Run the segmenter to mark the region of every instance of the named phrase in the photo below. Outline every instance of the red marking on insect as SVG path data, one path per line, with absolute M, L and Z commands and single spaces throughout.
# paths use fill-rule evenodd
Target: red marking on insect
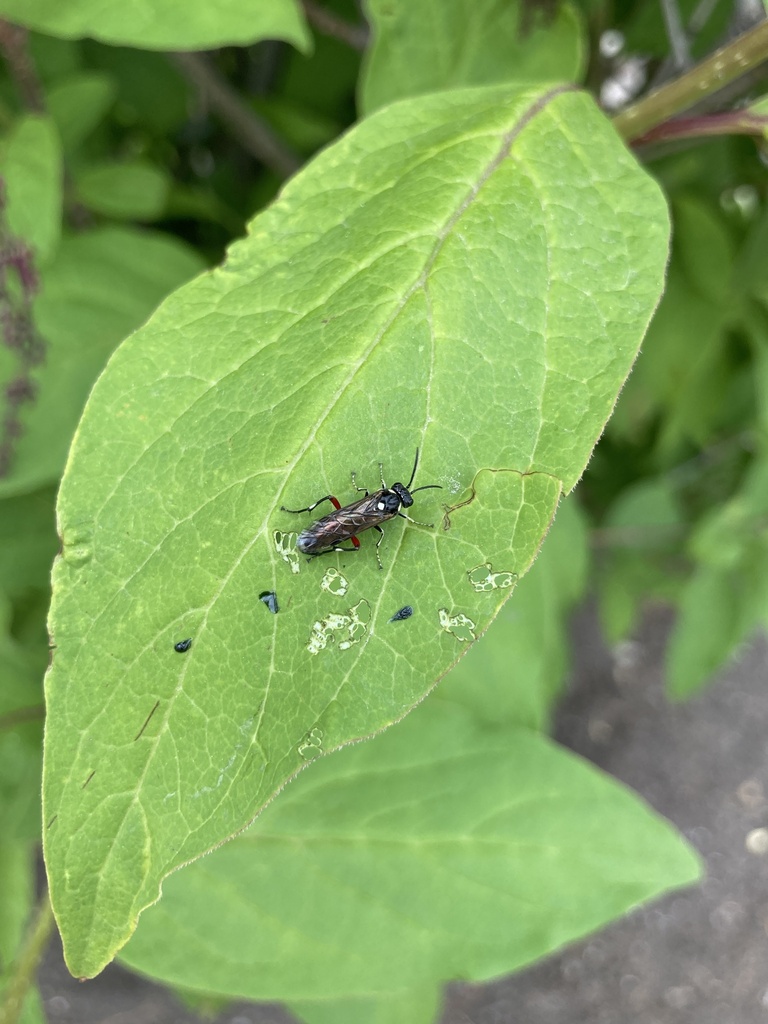
M 433 524 L 420 523 L 400 510 L 411 507 L 414 502 L 412 495 L 424 489 L 441 489 L 441 485 L 427 485 L 410 490 L 418 466 L 419 452 L 417 448 L 413 470 L 407 486 L 397 481 L 390 489 L 383 480 L 383 467 L 380 462 L 382 488 L 372 493 L 364 488 L 357 487 L 354 472 L 351 477 L 357 490 L 364 492 L 364 497 L 342 507 L 336 497 L 329 494 L 305 508 L 294 510 L 281 506 L 281 510 L 295 514 L 313 511 L 322 502 L 329 501 L 333 504 L 335 511 L 317 520 L 299 534 L 296 546 L 298 551 L 311 556 L 316 556 L 337 551 L 351 552 L 359 549 L 360 543 L 357 535 L 373 527 L 380 535 L 376 545 L 376 555 L 380 570 L 382 565 L 379 555 L 379 549 L 383 536 L 382 523 L 399 516 L 416 525 L 432 528 Z M 350 541 L 353 547 L 341 547 L 345 541 Z

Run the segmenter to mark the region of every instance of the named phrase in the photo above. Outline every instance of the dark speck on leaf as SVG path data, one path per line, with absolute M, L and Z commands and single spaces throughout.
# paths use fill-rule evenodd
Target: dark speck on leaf
M 387 621 L 392 622 L 404 620 L 411 617 L 415 610 L 410 606 L 404 606 Z
M 184 653 L 189 650 L 192 644 L 192 638 L 190 638 L 177 642 L 174 646 L 174 650 L 178 653 Z
M 279 608 L 276 593 L 271 591 L 264 591 L 259 595 L 259 599 L 264 603 L 272 614 L 278 614 Z

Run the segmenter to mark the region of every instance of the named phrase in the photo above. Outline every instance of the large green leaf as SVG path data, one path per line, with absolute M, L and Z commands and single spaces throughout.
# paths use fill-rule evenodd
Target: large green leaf
M 425 0 L 414 4 L 412 0 L 367 0 L 366 6 L 373 29 L 373 42 L 367 52 L 359 85 L 359 106 L 368 113 L 394 100 L 435 90 L 507 82 L 525 83 L 579 80 L 583 70 L 583 43 L 580 19 L 573 5 L 561 2 L 551 16 L 511 0 L 501 4 L 496 0 Z
M 52 897 L 70 967 L 78 975 L 94 974 L 127 939 L 166 875 L 242 828 L 309 758 L 394 723 L 413 707 L 488 625 L 510 591 L 499 581 L 528 570 L 561 495 L 577 482 L 629 368 L 660 292 L 666 255 L 667 221 L 664 201 L 585 94 L 494 87 L 406 100 L 362 123 L 298 175 L 230 253 L 225 266 L 180 290 L 117 352 L 92 393 L 71 452 L 57 507 L 64 551 L 55 568 L 51 627 L 57 647 L 47 687 L 46 774 L 46 852 Z M 414 518 L 437 526 L 388 523 L 380 571 L 368 536 L 361 552 L 308 561 L 295 554 L 296 532 L 312 518 L 285 513 L 333 491 L 351 500 L 350 469 L 375 488 L 381 459 L 388 480 L 407 480 L 417 445 L 423 453 L 415 485 L 442 485 L 416 495 Z M 272 616 L 258 594 L 276 590 L 281 611 Z M 416 610 L 407 621 L 389 621 L 406 603 Z M 483 566 L 500 585 L 476 587 Z M 173 644 L 193 637 L 191 649 L 179 656 Z
M 70 39 L 89 37 L 113 44 L 141 47 L 147 49 L 205 49 L 234 44 L 248 44 L 264 38 L 282 39 L 304 50 L 309 49 L 309 35 L 295 0 L 218 0 L 214 5 L 206 0 L 135 0 L 131 4 L 105 3 L 100 0 L 0 0 L 0 14 L 11 21 L 53 35 Z
M 663 890 L 694 881 L 699 873 L 696 855 L 670 827 L 623 787 L 539 734 L 520 729 L 493 730 L 475 726 L 464 712 L 430 700 L 404 723 L 376 741 L 322 760 L 286 791 L 247 833 L 165 882 L 163 901 L 147 912 L 121 957 L 131 966 L 160 979 L 211 992 L 256 999 L 314 999 L 379 994 L 456 978 L 482 980 L 520 967 L 599 926 Z
M 369 1024 L 432 1024 L 436 1020 L 442 998 L 440 987 L 434 983 L 418 989 L 366 996 L 317 1000 L 290 1000 L 289 1009 L 306 1024 L 359 1024 L 362 1020 Z

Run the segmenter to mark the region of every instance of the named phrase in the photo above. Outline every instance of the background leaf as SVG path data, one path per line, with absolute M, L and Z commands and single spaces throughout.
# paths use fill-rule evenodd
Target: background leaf
M 205 49 L 225 45 L 250 43 L 263 38 L 282 39 L 304 50 L 309 48 L 309 37 L 296 3 L 291 0 L 218 0 L 215 6 L 192 0 L 181 8 L 176 0 L 136 0 L 131 5 L 105 4 L 98 0 L 68 0 L 64 5 L 57 0 L 0 0 L 0 14 L 12 22 L 68 39 L 86 36 L 106 42 L 150 49 Z
M 92 164 L 76 177 L 77 197 L 82 204 L 93 211 L 109 217 L 133 220 L 151 220 L 160 216 L 164 209 L 170 184 L 169 175 L 145 162 L 134 161 L 108 164 Z
M 583 45 L 581 20 L 575 8 L 569 3 L 559 3 L 551 14 L 511 1 L 500 5 L 496 0 L 476 0 L 471 5 L 462 0 L 433 0 L 417 4 L 404 0 L 367 0 L 366 7 L 373 33 L 372 45 L 365 52 L 358 93 L 359 107 L 365 114 L 398 99 L 440 89 L 508 82 L 578 81 L 583 73 Z
M 39 388 L 36 403 L 24 412 L 25 431 L 18 442 L 11 473 L 0 481 L 0 496 L 25 492 L 59 477 L 78 420 L 90 388 L 116 345 L 149 316 L 159 301 L 174 288 L 202 269 L 202 261 L 187 245 L 168 236 L 139 231 L 135 228 L 103 227 L 64 239 L 54 261 L 44 270 L 42 293 L 35 302 L 35 319 L 40 332 L 46 341 L 46 361 L 36 373 Z
M 157 899 L 161 878 L 248 824 L 277 789 L 315 755 L 381 729 L 403 716 L 490 623 L 509 589 L 475 590 L 467 575 L 479 565 L 522 576 L 533 559 L 563 491 L 575 485 L 612 406 L 660 292 L 666 253 L 666 213 L 663 201 L 586 95 L 503 87 L 435 95 L 393 106 L 359 125 L 299 174 L 231 251 L 225 266 L 176 293 L 115 355 L 91 396 L 68 463 L 58 508 L 64 552 L 55 569 L 51 626 L 57 648 L 47 687 L 49 714 L 45 760 L 46 854 L 52 896 L 70 967 L 78 975 L 93 974 L 127 940 L 142 909 Z M 375 488 L 377 456 L 389 479 L 406 477 L 417 444 L 424 454 L 415 484 L 441 483 L 444 492 L 424 491 L 413 511 L 436 528 L 390 523 L 379 572 L 372 548 L 307 564 L 290 553 L 290 534 L 309 520 L 284 513 L 336 489 L 347 501 L 349 469 Z M 257 599 L 261 590 L 276 590 L 282 611 L 274 616 Z M 328 567 L 347 580 L 342 596 L 323 584 Z M 417 610 L 405 623 L 388 620 L 406 602 Z M 182 658 L 173 644 L 189 636 L 194 644 Z
M 363 1020 L 370 1024 L 425 1024 L 431 1024 L 436 1020 L 442 1000 L 442 993 L 438 986 L 424 986 L 424 988 L 376 996 L 341 999 L 328 999 L 320 1001 L 289 1001 L 289 1008 L 299 1019 L 309 1024 L 356 1024 Z
M 671 828 L 624 788 L 542 736 L 514 728 L 492 730 L 474 725 L 465 712 L 431 699 L 404 722 L 372 744 L 360 745 L 318 762 L 271 805 L 248 832 L 165 882 L 162 902 L 147 912 L 120 959 L 167 982 L 257 999 L 329 998 L 391 991 L 396 986 L 457 978 L 483 980 L 535 960 L 665 889 L 692 882 L 700 873 L 696 857 Z
M 65 77 L 49 90 L 47 97 L 48 108 L 57 126 L 64 148 L 69 152 L 75 150 L 91 133 L 105 116 L 115 98 L 116 88 L 112 76 L 95 72 L 84 72 Z
M 54 123 L 50 118 L 31 114 L 18 120 L 4 141 L 0 169 L 7 192 L 7 218 L 10 231 L 32 245 L 37 260 L 44 262 L 56 249 L 61 229 L 62 173 L 61 145 Z
M 487 632 L 441 683 L 438 697 L 463 705 L 478 721 L 490 726 L 507 724 L 542 730 L 548 727 L 550 707 L 560 690 L 568 662 L 567 618 L 574 605 L 584 596 L 589 558 L 586 523 L 573 497 L 561 501 L 555 520 L 532 568 L 515 587 L 514 599 L 505 604 Z

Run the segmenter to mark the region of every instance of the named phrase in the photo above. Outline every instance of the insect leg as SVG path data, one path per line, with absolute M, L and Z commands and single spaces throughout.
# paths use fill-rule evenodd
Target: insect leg
M 383 567 L 379 553 L 379 548 L 381 543 L 384 536 L 384 532 L 380 525 L 374 525 L 374 529 L 379 533 L 379 538 L 376 545 L 376 555 L 380 571 Z
M 356 472 L 352 471 L 351 475 L 352 479 L 352 483 L 356 490 L 364 493 L 367 498 L 369 495 L 369 491 L 365 488 L 360 487 L 356 485 Z
M 335 496 L 329 494 L 320 499 L 308 507 L 297 510 L 293 510 L 283 506 L 280 507 L 282 512 L 283 511 L 296 514 L 306 512 L 311 512 L 320 504 L 325 501 L 330 501 L 337 510 L 341 508 L 341 506 L 338 500 Z
M 345 547 L 338 546 L 318 552 L 311 552 L 308 557 L 318 557 L 336 552 L 349 552 L 353 553 L 358 551 L 360 547 L 360 541 L 355 536 L 350 539 L 354 546 L 345 548 Z
M 400 512 L 396 513 L 401 517 L 405 519 L 412 524 L 421 526 L 429 528 L 434 528 L 434 524 L 426 524 L 422 522 L 413 519 L 405 513 Z

